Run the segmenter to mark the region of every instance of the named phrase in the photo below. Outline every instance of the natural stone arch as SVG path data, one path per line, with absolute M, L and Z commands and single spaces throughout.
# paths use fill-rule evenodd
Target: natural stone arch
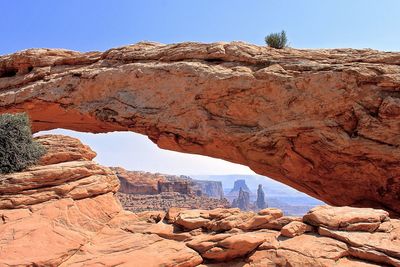
M 268 176 L 333 205 L 373 206 L 400 212 L 400 149 L 400 102 L 399 98 L 400 78 L 400 53 L 387 53 L 370 50 L 337 49 L 331 50 L 301 50 L 289 49 L 279 50 L 240 43 L 216 43 L 210 44 L 188 43 L 165 45 L 153 43 L 140 43 L 135 45 L 99 52 L 82 53 L 64 50 L 34 49 L 0 57 L 0 112 L 26 111 L 31 115 L 34 131 L 62 128 L 90 132 L 131 131 L 145 134 L 160 147 L 181 152 L 201 154 L 247 165 L 257 173 Z

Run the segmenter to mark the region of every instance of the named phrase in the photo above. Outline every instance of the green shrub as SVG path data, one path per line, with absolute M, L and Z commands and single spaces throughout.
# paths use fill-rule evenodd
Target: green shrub
M 268 46 L 271 47 L 278 49 L 281 49 L 287 46 L 287 42 L 288 42 L 287 38 L 286 33 L 285 31 L 281 31 L 280 33 L 272 33 L 265 37 L 265 41 Z
M 4 114 L 0 115 L 0 173 L 4 174 L 13 172 L 20 171 L 31 165 L 36 163 L 40 157 L 44 154 L 45 150 L 41 145 L 33 140 L 28 116 L 24 113 L 17 114 Z

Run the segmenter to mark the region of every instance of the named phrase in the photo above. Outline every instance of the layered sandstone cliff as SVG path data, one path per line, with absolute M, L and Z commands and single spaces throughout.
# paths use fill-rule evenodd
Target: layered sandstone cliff
M 256 172 L 278 180 L 331 204 L 376 207 L 400 213 L 400 189 L 400 123 L 400 53 L 347 49 L 318 50 L 274 49 L 237 42 L 208 44 L 186 43 L 167 45 L 155 43 L 142 43 L 101 52 L 80 53 L 66 50 L 32 49 L 0 57 L 0 112 L 27 111 L 32 118 L 35 131 L 58 128 L 92 132 L 133 131 L 146 135 L 161 148 L 205 155 L 247 165 Z
M 242 212 L 238 209 L 192 210 L 172 208 L 167 212 L 157 211 L 134 213 L 124 211 L 115 196 L 119 184 L 114 172 L 91 161 L 95 153 L 75 139 L 63 136 L 43 136 L 36 139 L 47 147 L 47 153 L 38 165 L 21 172 L 0 176 L 0 266 L 136 266 L 140 267 L 167 266 L 175 267 L 208 266 L 295 266 L 400 266 L 400 220 L 389 219 L 388 212 L 382 210 L 324 206 L 315 208 L 303 217 L 283 216 L 282 211 L 271 208 L 257 212 Z
M 176 192 L 181 194 L 190 195 L 206 196 L 212 198 L 222 199 L 224 197 L 222 183 L 217 181 L 195 180 L 188 176 L 180 175 L 181 176 L 139 171 L 129 171 L 119 167 L 112 167 L 111 169 L 115 172 L 120 181 L 121 185 L 119 191 L 126 194 L 148 195 L 159 194 L 167 192 Z
M 139 224 L 154 217 L 145 214 L 143 218 L 138 215 L 124 211 L 114 194 L 118 190 L 119 182 L 113 171 L 90 161 L 96 154 L 77 140 L 64 136 L 41 136 L 36 139 L 47 147 L 47 153 L 38 165 L 23 172 L 0 176 L 0 266 L 112 266 L 117 264 L 128 265 L 133 263 L 137 266 L 160 266 L 160 262 L 166 266 L 194 266 L 202 262 L 200 255 L 183 244 L 176 241 L 164 239 L 155 235 L 129 232 L 125 229 L 126 225 Z
M 230 207 L 230 203 L 220 195 L 223 195 L 221 182 L 194 180 L 187 176 L 179 176 L 137 171 L 128 171 L 120 167 L 117 168 L 111 168 L 116 174 L 120 182 L 119 192 L 117 196 L 124 208 L 134 212 L 154 210 L 166 210 L 171 207 L 175 207 L 197 209 L 205 209 L 226 208 Z

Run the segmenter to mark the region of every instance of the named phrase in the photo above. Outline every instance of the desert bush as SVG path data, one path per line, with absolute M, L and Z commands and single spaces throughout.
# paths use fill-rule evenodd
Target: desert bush
M 285 31 L 281 31 L 280 33 L 272 33 L 265 37 L 265 41 L 268 46 L 271 47 L 278 49 L 281 49 L 287 46 L 287 42 L 288 42 L 287 38 L 286 33 Z
M 4 114 L 0 115 L 0 173 L 2 174 L 20 171 L 37 162 L 40 157 L 44 154 L 45 150 L 41 145 L 33 140 L 28 116 L 24 113 L 20 113 L 16 114 Z

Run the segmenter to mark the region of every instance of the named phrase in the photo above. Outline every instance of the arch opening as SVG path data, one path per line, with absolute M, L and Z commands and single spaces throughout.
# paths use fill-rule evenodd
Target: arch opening
M 131 132 L 116 132 L 95 134 L 78 132 L 72 130 L 56 129 L 55 130 L 41 131 L 34 135 L 38 136 L 48 134 L 58 134 L 70 136 L 76 138 L 93 149 L 97 154 L 94 161 L 104 166 L 111 167 L 120 179 L 121 187 L 117 195 L 125 208 L 134 211 L 152 210 L 148 208 L 137 207 L 134 201 L 142 201 L 141 205 L 155 206 L 150 202 L 161 200 L 154 197 L 155 192 L 150 192 L 149 188 L 143 189 L 143 185 L 151 186 L 147 179 L 158 179 L 159 175 L 163 175 L 177 179 L 181 177 L 188 178 L 201 183 L 215 182 L 221 184 L 223 197 L 228 201 L 220 203 L 212 199 L 209 207 L 220 207 L 217 205 L 229 204 L 225 207 L 232 207 L 233 202 L 238 196 L 239 185 L 244 180 L 244 185 L 250 193 L 250 201 L 249 210 L 257 210 L 255 202 L 257 198 L 257 189 L 260 184 L 265 192 L 265 198 L 267 206 L 282 209 L 286 215 L 303 215 L 313 207 L 324 204 L 323 202 L 296 190 L 284 184 L 267 177 L 256 174 L 246 166 L 210 157 L 161 149 L 144 135 Z M 134 176 L 141 172 L 139 179 L 145 180 L 141 183 L 142 189 L 136 188 L 132 190 L 126 183 L 126 177 L 131 171 Z M 187 196 L 183 197 L 190 200 L 182 204 L 181 197 L 174 194 L 178 201 L 177 205 L 191 205 L 191 209 L 196 207 Z M 206 198 L 215 199 L 216 195 L 202 195 Z M 178 193 L 180 189 L 167 189 Z M 184 195 L 189 193 L 180 192 Z M 200 205 L 196 208 L 205 207 Z M 196 185 L 193 190 L 197 189 Z

